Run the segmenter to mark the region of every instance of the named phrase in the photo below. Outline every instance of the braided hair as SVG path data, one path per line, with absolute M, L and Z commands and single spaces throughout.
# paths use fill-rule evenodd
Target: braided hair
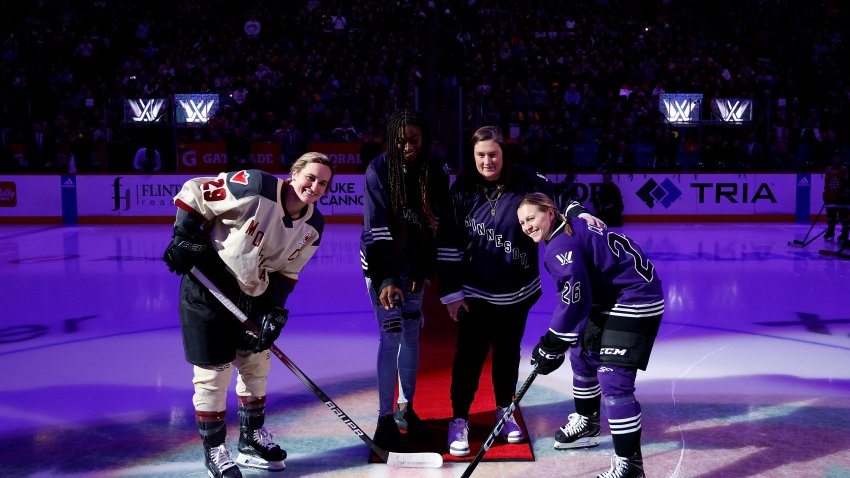
M 406 204 L 406 183 L 404 177 L 404 127 L 413 126 L 420 128 L 422 139 L 422 145 L 416 156 L 416 163 L 406 167 L 417 170 L 418 183 L 424 212 L 430 226 L 431 233 L 436 234 L 437 225 L 435 216 L 431 207 L 428 187 L 430 172 L 430 163 L 428 156 L 430 145 L 430 136 L 425 123 L 424 116 L 418 111 L 407 109 L 403 109 L 395 112 L 391 115 L 387 123 L 386 143 L 387 147 L 386 154 L 388 161 L 388 179 L 390 190 L 390 205 L 395 217 L 401 217 L 401 210 Z

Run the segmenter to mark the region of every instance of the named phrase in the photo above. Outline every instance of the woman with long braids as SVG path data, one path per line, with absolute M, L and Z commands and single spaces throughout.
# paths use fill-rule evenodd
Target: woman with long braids
M 429 155 L 430 138 L 422 115 L 416 111 L 404 109 L 393 113 L 387 122 L 386 151 L 371 161 L 365 173 L 364 216 L 362 228 L 360 253 L 368 290 L 380 332 L 377 366 L 379 398 L 379 416 L 374 441 L 384 449 L 399 452 L 408 448 L 398 428 L 405 429 L 410 438 L 427 435 L 428 430 L 416 414 L 413 406 L 419 357 L 419 330 L 423 323 L 421 307 L 424 286 L 436 271 L 436 239 L 440 213 L 448 196 L 448 177 L 442 165 L 435 162 Z M 397 381 L 399 385 L 397 410 L 393 403 Z

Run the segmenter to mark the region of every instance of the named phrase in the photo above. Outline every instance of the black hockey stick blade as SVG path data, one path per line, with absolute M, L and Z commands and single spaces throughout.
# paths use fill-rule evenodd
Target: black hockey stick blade
M 817 239 L 825 234 L 826 230 L 825 229 L 820 232 L 814 236 L 810 238 L 807 237 L 803 240 L 799 240 L 795 239 L 789 242 L 788 241 L 788 245 L 792 245 L 797 246 L 806 247 Z
M 346 414 L 308 377 L 298 368 L 296 364 L 274 344 L 270 348 L 271 352 L 284 364 L 339 418 L 389 466 L 420 468 L 438 468 L 442 466 L 443 460 L 440 454 L 431 452 L 409 453 L 398 453 L 385 450 L 381 448 Z M 200 282 L 239 320 L 250 330 L 256 331 L 256 327 L 252 322 L 247 320 L 245 313 L 240 309 L 214 284 L 197 268 L 193 268 L 191 274 Z
M 850 254 L 842 252 L 845 251 L 842 249 L 837 251 L 827 250 L 820 250 L 817 252 L 821 255 L 833 257 L 837 257 L 841 259 L 850 259 Z
M 485 441 L 472 462 L 468 466 L 460 478 L 469 478 L 486 453 L 492 445 L 494 441 L 502 429 L 508 418 L 514 411 L 538 374 L 536 367 L 526 379 L 517 393 L 513 401 L 497 423 Z

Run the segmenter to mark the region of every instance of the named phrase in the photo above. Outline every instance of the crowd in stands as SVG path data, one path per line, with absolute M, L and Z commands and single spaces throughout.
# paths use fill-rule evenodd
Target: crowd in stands
M 623 0 L 411 0 L 346 2 L 341 0 L 257 1 L 212 0 L 148 3 L 125 0 L 38 0 L 5 5 L 0 36 L 0 138 L 2 170 L 44 172 L 97 170 L 95 150 L 129 143 L 128 164 L 137 150 L 153 143 L 163 154 L 164 172 L 177 142 L 228 142 L 236 137 L 280 143 L 285 157 L 295 158 L 312 142 L 382 143 L 387 116 L 400 107 L 422 108 L 435 103 L 450 105 L 462 120 L 456 131 L 435 130 L 443 143 L 464 142 L 479 125 L 501 125 L 518 158 L 543 171 L 823 171 L 834 150 L 847 150 L 850 80 L 847 58 L 848 6 L 837 0 L 792 1 L 786 0 L 658 0 L 642 2 Z M 147 129 L 125 124 L 125 99 L 166 97 L 178 93 L 219 93 L 222 106 L 203 128 Z M 703 125 L 679 128 L 667 122 L 659 109 L 659 95 L 666 92 L 702 93 L 705 98 L 742 98 L 754 100 L 754 120 L 746 126 Z M 431 79 L 441 86 L 433 95 L 423 86 Z

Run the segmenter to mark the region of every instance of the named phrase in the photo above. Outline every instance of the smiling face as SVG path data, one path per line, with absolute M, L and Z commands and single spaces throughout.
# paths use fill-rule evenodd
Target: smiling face
M 402 151 L 405 164 L 410 165 L 415 162 L 419 152 L 422 148 L 423 143 L 422 134 L 422 130 L 419 126 L 409 125 L 410 124 L 404 126 L 398 147 Z
M 487 181 L 494 181 L 500 178 L 503 165 L 502 148 L 495 140 L 486 140 L 475 143 L 473 150 L 475 164 L 478 172 Z
M 555 220 L 555 212 L 550 208 L 543 210 L 538 206 L 530 204 L 524 204 L 518 208 L 517 213 L 520 226 L 523 232 L 531 238 L 536 244 L 545 238 L 549 237 Z
M 298 202 L 303 204 L 293 206 L 301 206 L 316 202 L 325 192 L 332 177 L 332 170 L 327 166 L 320 163 L 307 163 L 304 167 L 292 173 L 290 186 Z M 287 203 L 289 203 L 289 197 L 287 197 Z M 291 204 L 287 204 L 288 208 Z

